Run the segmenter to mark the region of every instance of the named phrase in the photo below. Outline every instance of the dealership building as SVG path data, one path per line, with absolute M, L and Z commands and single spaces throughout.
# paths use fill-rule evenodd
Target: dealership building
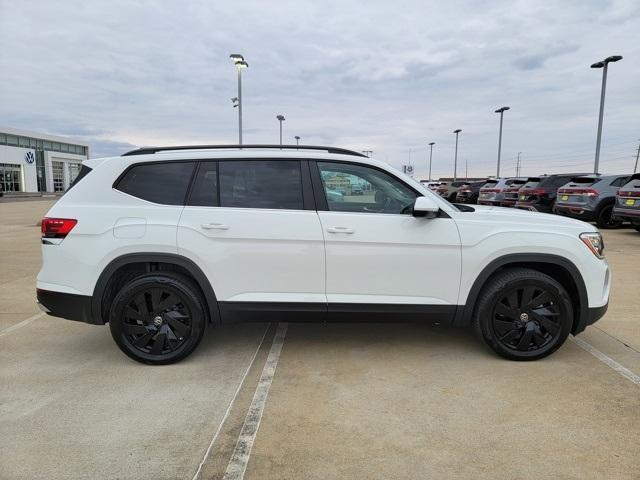
M 11 192 L 25 192 L 29 193 L 44 192 L 63 192 L 68 188 L 79 172 L 82 162 L 88 158 L 89 148 L 87 144 L 68 138 L 5 127 L 0 127 L 0 193 Z

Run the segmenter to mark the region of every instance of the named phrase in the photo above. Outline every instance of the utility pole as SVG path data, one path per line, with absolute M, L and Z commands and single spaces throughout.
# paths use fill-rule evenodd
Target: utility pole
M 465 161 L 465 180 L 468 181 L 468 158 L 466 158 Z
M 516 169 L 516 177 L 518 177 L 520 176 L 521 164 L 521 153 L 523 152 L 518 152 L 517 158 Z
M 635 164 L 633 172 L 635 174 L 637 170 L 638 164 L 638 160 L 640 156 L 640 144 L 639 144 L 637 152 Z

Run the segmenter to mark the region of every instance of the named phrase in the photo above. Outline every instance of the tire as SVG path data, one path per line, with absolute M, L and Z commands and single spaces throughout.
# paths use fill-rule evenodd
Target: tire
M 522 268 L 514 268 L 500 272 L 489 280 L 478 298 L 473 321 L 475 332 L 490 348 L 503 357 L 511 360 L 526 361 L 541 359 L 556 351 L 566 340 L 573 324 L 573 308 L 567 292 L 556 280 L 545 274 L 534 270 Z M 526 301 L 530 296 L 531 302 Z
M 621 226 L 622 222 L 621 220 L 614 220 L 612 215 L 613 213 L 614 203 L 605 205 L 599 209 L 596 215 L 596 223 L 599 229 L 608 229 L 617 228 Z
M 633 219 L 635 220 L 631 220 L 631 225 L 636 231 L 640 232 L 640 220 Z
M 171 272 L 153 272 L 136 277 L 123 286 L 113 300 L 109 317 L 109 323 L 112 336 L 119 348 L 132 359 L 147 364 L 161 365 L 175 363 L 185 358 L 193 352 L 200 342 L 206 329 L 207 317 L 203 299 L 197 286 L 188 277 Z

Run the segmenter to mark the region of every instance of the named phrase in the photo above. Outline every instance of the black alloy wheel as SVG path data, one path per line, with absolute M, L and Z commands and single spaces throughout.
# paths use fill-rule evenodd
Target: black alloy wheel
M 188 278 L 168 272 L 159 272 L 141 276 L 126 284 L 115 297 L 109 322 L 113 338 L 125 354 L 138 361 L 151 364 L 164 364 L 173 363 L 186 357 L 196 348 L 205 330 L 206 318 L 202 300 L 196 287 Z
M 492 327 L 499 342 L 506 348 L 526 352 L 542 348 L 554 339 L 561 330 L 559 319 L 561 313 L 558 305 L 554 303 L 554 296 L 542 287 L 529 285 L 515 288 L 503 294 L 495 304 L 492 316 Z
M 521 268 L 514 268 L 500 273 L 489 281 L 479 298 L 474 321 L 477 333 L 494 351 L 507 358 L 515 360 L 532 360 L 541 358 L 550 354 L 556 350 L 564 343 L 570 331 L 573 318 L 573 309 L 566 291 L 556 280 L 538 271 Z
M 596 223 L 599 228 L 604 229 L 611 229 L 620 227 L 622 225 L 622 221 L 614 218 L 613 213 L 614 204 L 609 204 L 611 205 L 606 205 L 600 209 L 597 215 L 596 219 Z

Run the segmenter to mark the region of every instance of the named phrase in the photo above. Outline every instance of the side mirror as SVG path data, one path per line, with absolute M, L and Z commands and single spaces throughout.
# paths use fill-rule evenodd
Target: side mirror
M 415 217 L 419 217 L 434 218 L 437 216 L 440 209 L 437 203 L 432 199 L 428 197 L 422 196 L 424 197 L 417 197 L 413 206 L 412 215 Z

